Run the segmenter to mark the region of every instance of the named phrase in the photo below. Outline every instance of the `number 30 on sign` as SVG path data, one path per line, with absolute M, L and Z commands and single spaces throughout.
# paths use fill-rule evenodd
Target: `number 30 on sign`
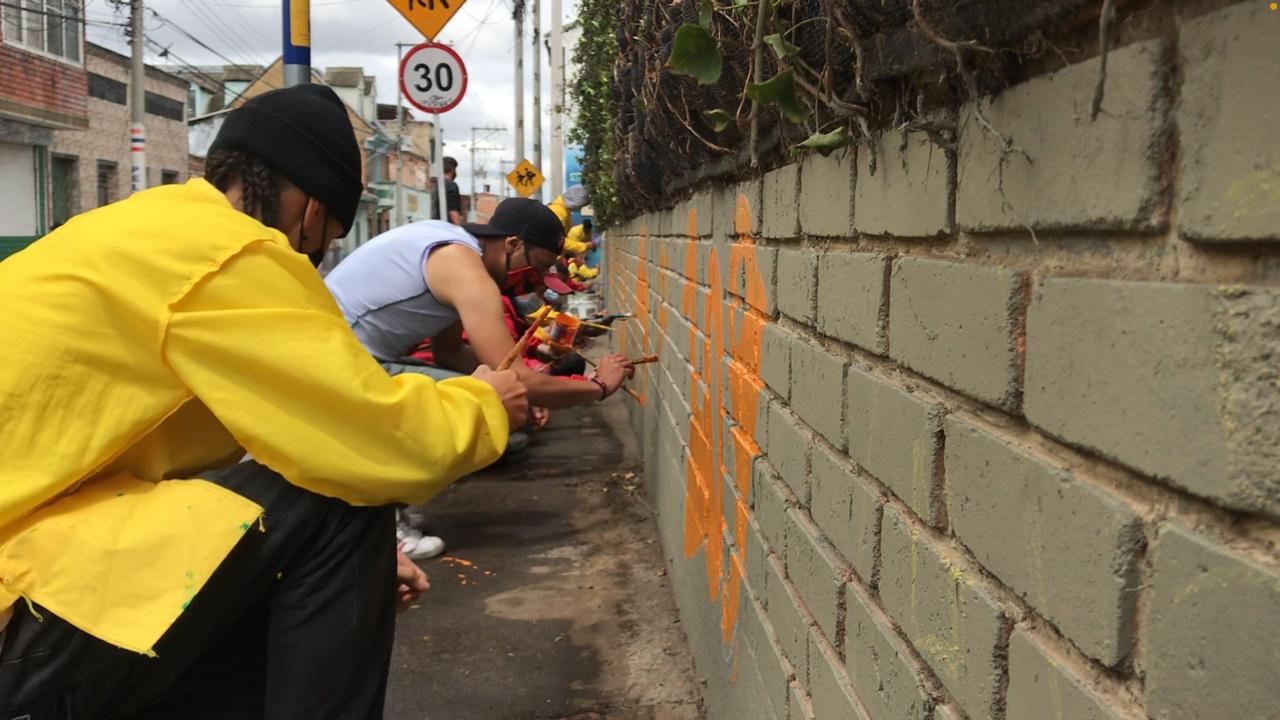
M 414 47 L 404 56 L 400 70 L 400 80 L 404 95 L 410 104 L 422 111 L 435 114 L 443 113 L 455 107 L 462 99 L 467 86 L 466 68 L 460 56 L 450 47 L 434 43 L 423 43 Z

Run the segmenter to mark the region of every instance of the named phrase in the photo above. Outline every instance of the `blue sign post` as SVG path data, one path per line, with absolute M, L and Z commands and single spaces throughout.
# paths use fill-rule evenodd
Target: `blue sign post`
M 311 50 L 309 0 L 282 0 L 283 58 L 284 81 L 286 87 L 310 83 Z

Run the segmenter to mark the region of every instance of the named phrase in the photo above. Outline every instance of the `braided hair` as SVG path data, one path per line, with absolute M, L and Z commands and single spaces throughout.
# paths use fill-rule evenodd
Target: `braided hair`
M 205 176 L 210 183 L 223 192 L 230 187 L 233 179 L 238 176 L 241 182 L 242 195 L 241 204 L 245 213 L 259 218 L 263 224 L 269 227 L 275 227 L 278 221 L 279 199 L 281 186 L 280 177 L 260 159 L 245 152 L 218 149 L 211 153 L 206 160 Z

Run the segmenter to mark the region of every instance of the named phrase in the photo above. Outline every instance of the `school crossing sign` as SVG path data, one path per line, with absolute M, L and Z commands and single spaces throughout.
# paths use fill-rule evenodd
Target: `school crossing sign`
M 526 159 L 522 159 L 518 165 L 506 176 L 508 183 L 520 194 L 524 197 L 529 197 L 540 188 L 545 179 L 538 169 Z
M 464 4 L 465 0 L 387 0 L 390 4 L 429 40 L 433 40 Z

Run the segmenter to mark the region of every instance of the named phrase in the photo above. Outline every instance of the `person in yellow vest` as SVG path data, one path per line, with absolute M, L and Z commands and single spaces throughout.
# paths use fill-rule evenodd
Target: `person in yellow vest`
M 454 480 L 499 458 L 511 427 L 523 424 L 528 410 L 523 388 L 511 373 L 481 368 L 472 376 L 437 383 L 422 375 L 389 376 L 359 344 L 314 267 L 330 242 L 350 230 L 361 191 L 361 156 L 343 104 L 330 89 L 311 85 L 264 93 L 228 115 L 207 159 L 207 178 L 156 188 L 78 217 L 0 264 L 0 332 L 6 348 L 0 379 L 0 604 L 5 613 L 0 653 L 0 716 L 110 718 L 359 718 L 380 716 L 393 636 L 395 600 L 414 597 L 426 578 L 395 561 L 394 503 L 423 503 Z

